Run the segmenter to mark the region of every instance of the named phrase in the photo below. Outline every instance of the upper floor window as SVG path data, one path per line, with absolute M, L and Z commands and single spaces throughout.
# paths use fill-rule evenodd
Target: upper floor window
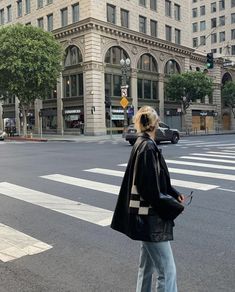
M 111 47 L 107 52 L 105 56 L 105 63 L 111 64 L 114 65 L 119 65 L 120 67 L 120 60 L 122 59 L 126 60 L 128 57 L 129 59 L 128 55 L 122 48 L 115 46 L 116 47 Z
M 37 21 L 38 25 L 38 27 L 43 28 L 44 26 L 43 18 L 39 18 Z
M 43 6 L 43 0 L 37 0 L 37 8 L 42 8 Z
M 217 25 L 217 19 L 216 18 L 212 18 L 211 21 L 211 28 L 215 28 Z
M 211 42 L 212 44 L 217 42 L 217 33 L 213 33 L 212 35 L 211 33 Z
M 232 29 L 231 32 L 231 39 L 235 39 L 235 29 Z
M 221 32 L 219 34 L 219 40 L 220 42 L 224 42 L 225 40 L 225 31 Z
M 150 21 L 150 32 L 151 36 L 156 37 L 157 37 L 157 21 L 151 20 Z
M 47 3 L 48 5 L 53 3 L 53 0 L 47 0 Z
M 235 23 L 235 13 L 232 13 L 231 16 L 231 23 Z
M 175 29 L 175 43 L 177 44 L 181 44 L 181 31 L 179 29 Z
M 53 29 L 53 14 L 49 14 L 48 16 L 47 14 L 47 29 L 48 31 L 52 31 Z
M 22 16 L 22 0 L 18 0 L 17 3 L 17 16 L 20 17 Z
M 157 8 L 157 0 L 150 0 L 150 9 L 155 10 L 156 12 Z
M 204 16 L 206 12 L 205 5 L 201 6 L 200 7 L 200 15 L 203 16 Z
M 235 45 L 232 45 L 232 50 L 231 54 L 234 55 L 235 55 Z
M 129 26 L 129 11 L 122 9 L 121 10 L 121 26 L 128 28 Z
M 219 16 L 219 24 L 220 26 L 224 26 L 225 24 L 225 16 L 221 16 L 220 18 Z
M 165 66 L 164 71 L 165 74 L 171 74 L 180 73 L 180 68 L 179 64 L 174 60 L 172 59 L 168 61 Z
M 77 4 L 72 5 L 72 22 L 74 23 L 78 21 L 79 21 L 79 3 L 75 3 Z
M 200 21 L 200 31 L 206 30 L 206 22 L 204 21 Z
M 75 46 L 71 46 L 67 48 L 66 53 L 64 64 L 65 68 L 66 67 L 78 64 L 82 62 L 82 56 L 80 50 Z
M 107 5 L 107 21 L 114 24 L 116 23 L 116 7 L 112 5 L 108 4 Z
M 167 0 L 165 0 L 165 15 L 171 17 L 171 1 Z
M 219 10 L 224 10 L 225 8 L 225 0 L 220 0 L 219 3 Z
M 30 4 L 30 0 L 25 0 L 25 13 L 28 14 L 30 13 L 31 9 Z
M 174 5 L 174 16 L 176 20 L 180 20 L 181 19 L 180 6 L 181 5 L 175 4 Z
M 195 17 L 197 17 L 197 8 L 193 8 L 192 11 L 192 15 L 193 19 Z
M 61 9 L 61 26 L 63 27 L 67 25 L 68 25 L 68 8 L 63 8 L 65 9 Z
M 139 0 L 139 5 L 146 6 L 146 0 Z
M 11 22 L 12 20 L 12 6 L 10 5 L 8 6 L 7 7 L 7 22 Z
M 172 41 L 172 27 L 171 27 L 167 25 L 165 27 L 165 33 L 167 42 L 168 41 Z
M 231 0 L 231 7 L 235 7 L 235 0 Z
M 4 9 L 1 9 L 0 12 L 0 25 L 3 25 L 4 23 Z
M 149 54 L 145 54 L 140 57 L 140 58 L 137 65 L 137 68 L 144 71 L 154 72 L 158 72 L 158 68 L 157 63 L 154 57 L 153 57 Z
M 216 2 L 212 2 L 214 3 L 211 3 L 211 13 L 217 12 L 216 11 Z
M 143 33 L 146 33 L 146 17 L 140 16 L 139 17 L 139 31 Z
M 194 39 L 193 37 L 192 44 L 194 48 L 197 47 L 198 47 L 198 39 L 196 36 Z
M 198 23 L 196 22 L 197 23 L 193 23 L 192 26 L 192 30 L 193 32 L 197 32 L 198 30 Z
M 200 44 L 201 46 L 206 45 L 206 36 L 200 36 Z

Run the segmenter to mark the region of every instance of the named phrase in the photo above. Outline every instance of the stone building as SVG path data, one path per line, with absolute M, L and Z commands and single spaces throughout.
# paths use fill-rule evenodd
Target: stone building
M 39 26 L 52 32 L 64 47 L 65 54 L 64 67 L 55 89 L 50 96 L 46 96 L 43 101 L 37 100 L 28 118 L 29 127 L 36 133 L 55 133 L 62 134 L 67 133 L 93 135 L 101 135 L 107 133 L 107 129 L 112 125 L 112 129 L 117 132 L 123 129 L 125 112 L 120 103 L 121 99 L 122 69 L 120 63 L 121 59 L 130 59 L 130 70 L 126 71 L 128 88 L 127 97 L 128 101 L 127 114 L 128 121 L 130 124 L 132 115 L 142 105 L 152 105 L 159 112 L 161 119 L 170 125 L 181 129 L 182 122 L 181 105 L 175 102 L 168 100 L 164 93 L 164 85 L 169 75 L 174 72 L 182 72 L 190 70 L 204 70 L 206 61 L 205 54 L 196 53 L 189 47 L 191 42 L 191 18 L 190 13 L 191 5 L 190 1 L 124 0 L 85 0 L 75 1 L 29 0 L 13 2 L 9 0 L 2 0 L 0 4 L 0 24 L 5 25 L 18 22 Z M 200 130 L 214 130 L 221 124 L 221 97 L 220 93 L 221 75 L 221 61 L 216 59 L 214 69 L 209 72 L 213 79 L 214 87 L 213 97 L 192 103 L 186 114 L 186 127 L 189 131 Z M 21 120 L 17 98 L 13 98 L 3 104 L 1 111 L 4 120 L 15 122 L 17 132 L 20 131 Z M 105 106 L 106 100 L 111 101 L 111 108 Z M 112 118 L 110 123 L 110 108 Z
M 234 65 L 223 68 L 221 74 L 221 82 L 222 86 L 226 81 L 235 81 L 235 0 L 215 0 L 211 1 L 207 0 L 192 0 L 191 14 L 192 20 L 192 47 L 197 51 L 203 52 L 205 54 L 212 52 L 215 58 L 222 58 L 224 62 L 233 61 Z M 235 128 L 235 119 L 230 109 L 223 107 L 222 110 L 222 128 L 227 130 Z

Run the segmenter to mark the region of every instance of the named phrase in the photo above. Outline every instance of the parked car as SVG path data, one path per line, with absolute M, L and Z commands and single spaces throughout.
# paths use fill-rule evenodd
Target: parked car
M 171 129 L 169 126 L 162 122 L 159 123 L 159 127 L 157 130 L 156 138 L 156 142 L 159 143 L 162 141 L 169 141 L 174 144 L 178 143 L 180 136 L 179 131 L 176 129 Z M 134 129 L 134 124 L 131 124 L 128 128 L 126 133 L 125 136 L 125 140 L 129 142 L 132 146 L 134 144 L 137 138 L 137 133 L 135 127 Z

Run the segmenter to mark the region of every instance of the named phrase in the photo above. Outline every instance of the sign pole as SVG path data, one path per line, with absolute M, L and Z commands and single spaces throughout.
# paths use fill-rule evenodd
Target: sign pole
M 110 102 L 110 137 L 112 140 L 112 105 Z

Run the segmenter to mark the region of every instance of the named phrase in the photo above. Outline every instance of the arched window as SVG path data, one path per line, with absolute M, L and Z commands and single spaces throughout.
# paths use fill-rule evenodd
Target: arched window
M 125 50 L 120 47 L 116 46 L 112 47 L 107 51 L 107 52 L 105 56 L 105 63 L 115 65 L 120 65 L 120 60 L 123 59 L 125 59 L 124 60 L 128 58 L 128 55 Z
M 156 60 L 149 54 L 145 54 L 141 56 L 138 62 L 137 67 L 139 69 L 145 71 L 154 72 L 158 72 L 158 68 Z
M 80 50 L 75 46 L 69 46 L 66 50 L 66 54 L 64 62 L 64 66 L 66 67 L 76 65 L 82 62 L 82 56 Z
M 222 80 L 222 86 L 224 86 L 226 82 L 232 81 L 232 79 L 231 75 L 227 72 L 223 75 Z
M 174 60 L 172 59 L 168 61 L 165 66 L 164 72 L 165 74 L 169 74 L 180 73 L 180 68 L 179 64 Z
M 138 99 L 141 100 L 143 99 L 148 100 L 154 100 L 158 99 L 158 66 L 156 61 L 154 57 L 149 54 L 145 54 L 140 57 L 140 58 L 137 65 L 138 71 L 137 90 L 138 88 Z

